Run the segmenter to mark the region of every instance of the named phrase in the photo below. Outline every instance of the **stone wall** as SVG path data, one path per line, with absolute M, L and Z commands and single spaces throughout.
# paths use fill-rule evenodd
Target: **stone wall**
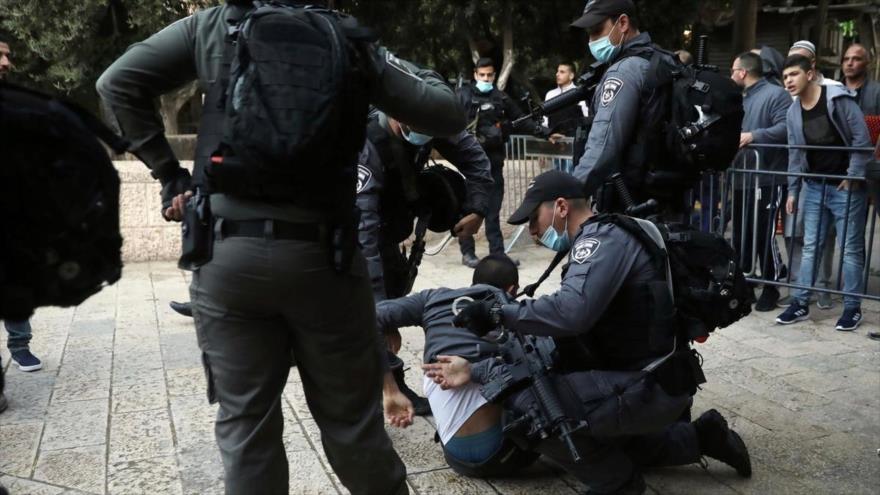
M 161 215 L 160 185 L 158 181 L 152 178 L 147 167 L 139 161 L 113 161 L 121 178 L 120 203 L 120 223 L 123 240 L 123 260 L 127 262 L 158 260 L 174 260 L 178 258 L 180 250 L 180 224 L 175 222 L 166 222 Z M 184 166 L 191 169 L 192 162 L 183 162 Z
M 150 176 L 149 171 L 140 161 L 128 160 L 113 161 L 121 178 L 120 211 L 120 221 L 123 238 L 123 260 L 127 262 L 161 260 L 177 260 L 180 250 L 180 224 L 175 222 L 165 222 L 160 213 L 160 184 Z M 501 212 L 502 230 L 507 240 L 515 229 L 504 221 L 516 208 L 522 196 L 522 192 L 530 179 L 546 165 L 520 161 L 511 161 L 505 166 L 506 186 L 506 196 Z M 426 240 L 430 246 L 443 239 L 446 235 L 429 233 Z M 192 161 L 182 161 L 183 165 L 192 170 Z M 458 249 L 454 240 L 446 249 Z M 477 235 L 478 241 L 484 237 L 483 229 Z M 484 247 L 478 247 L 478 252 L 485 253 Z

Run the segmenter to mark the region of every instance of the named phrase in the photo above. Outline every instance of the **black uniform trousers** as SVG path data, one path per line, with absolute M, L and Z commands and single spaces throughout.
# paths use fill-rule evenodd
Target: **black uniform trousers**
M 490 254 L 497 254 L 504 253 L 504 239 L 501 231 L 500 214 L 504 196 L 504 177 L 503 173 L 504 159 L 504 149 L 492 151 L 486 151 L 491 163 L 491 172 L 493 183 L 489 198 L 489 206 L 485 220 L 485 230 Z M 459 238 L 460 251 L 463 255 L 470 254 L 475 254 L 475 242 L 473 237 Z
M 530 449 L 551 458 L 596 493 L 612 493 L 626 483 L 634 476 L 641 476 L 641 468 L 682 465 L 700 461 L 700 450 L 695 427 L 688 419 L 692 399 L 690 395 L 668 396 L 657 383 L 651 382 L 647 389 L 624 386 L 631 378 L 632 372 L 591 370 L 571 372 L 551 377 L 559 400 L 568 417 L 587 420 L 588 426 L 573 433 L 572 439 L 582 458 L 580 462 L 575 463 L 565 443 L 554 435 L 533 444 Z M 530 391 L 524 390 L 505 402 L 505 408 L 516 417 L 529 410 L 535 403 Z M 513 431 L 512 438 L 519 443 L 528 443 L 521 432 Z M 630 393 L 619 392 L 625 387 Z
M 310 411 L 320 429 L 323 448 L 335 473 L 351 494 L 382 494 L 407 493 L 404 467 L 384 429 L 381 411 L 381 364 L 377 341 L 375 310 L 364 258 L 358 251 L 350 273 L 337 273 L 329 263 L 328 247 L 319 242 L 241 237 L 231 237 L 215 241 L 212 261 L 195 271 L 190 289 L 198 338 L 207 376 L 209 401 L 220 404 L 214 429 L 225 470 L 226 493 L 233 494 L 287 493 L 289 489 L 288 463 L 283 438 L 282 395 L 294 357 Z

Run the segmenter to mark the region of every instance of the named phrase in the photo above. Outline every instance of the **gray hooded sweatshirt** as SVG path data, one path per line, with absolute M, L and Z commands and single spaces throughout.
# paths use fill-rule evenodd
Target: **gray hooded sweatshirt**
M 864 116 L 855 98 L 855 94 L 843 86 L 827 85 L 826 90 L 827 106 L 831 121 L 847 147 L 872 147 Z M 803 129 L 802 109 L 799 96 L 793 102 L 787 113 L 788 145 L 806 145 Z M 866 164 L 871 158 L 871 152 L 852 152 L 850 156 L 849 166 L 847 172 L 848 177 L 864 177 Z M 798 173 L 808 173 L 807 152 L 802 149 L 789 149 L 789 172 Z M 800 182 L 797 177 L 789 177 L 789 195 L 793 195 L 800 189 Z

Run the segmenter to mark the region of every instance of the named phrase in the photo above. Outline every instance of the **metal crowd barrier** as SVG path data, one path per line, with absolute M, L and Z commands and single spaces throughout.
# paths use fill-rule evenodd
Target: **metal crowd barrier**
M 880 252 L 880 239 L 877 235 L 878 205 L 871 205 L 867 193 L 868 184 L 865 178 L 840 175 L 763 170 L 761 149 L 793 149 L 873 153 L 873 148 L 801 146 L 754 144 L 741 151 L 730 169 L 717 179 L 721 190 L 718 201 L 710 194 L 710 209 L 720 212 L 718 216 L 710 215 L 709 228 L 726 236 L 738 252 L 748 281 L 793 289 L 807 289 L 813 291 L 880 301 L 880 281 L 871 279 L 872 265 L 878 266 L 876 253 Z M 792 280 L 800 274 L 795 273 L 794 266 L 799 265 L 802 254 L 804 232 L 799 232 L 799 222 L 803 222 L 804 216 L 802 197 L 808 183 L 824 186 L 837 184 L 845 179 L 865 193 L 865 213 L 858 218 L 851 218 L 854 187 L 850 187 L 847 192 L 841 232 L 836 232 L 836 243 L 826 243 L 830 231 L 835 228 L 836 220 L 826 209 L 826 194 L 822 194 L 819 204 L 817 243 L 813 260 L 812 281 Z M 865 264 L 859 276 L 863 290 L 856 292 L 844 290 L 845 253 L 851 242 L 864 243 L 861 249 L 855 245 L 856 256 L 862 250 Z M 795 178 L 800 186 L 794 199 L 795 207 L 791 216 L 785 212 L 789 178 Z M 864 228 L 864 236 L 860 239 L 848 239 L 849 228 Z M 828 286 L 822 286 L 823 271 L 833 272 L 835 267 L 837 272 L 834 282 L 829 275 Z M 700 197 L 706 198 L 707 179 L 700 184 Z M 832 262 L 834 252 L 840 254 L 835 266 L 823 264 Z M 781 240 L 786 250 L 780 251 L 778 247 Z M 700 226 L 708 225 L 701 215 Z M 705 207 L 701 202 L 700 214 Z M 771 198 L 763 198 L 768 193 Z
M 554 167 L 560 168 L 565 166 L 565 160 L 570 160 L 572 156 L 572 138 L 564 138 L 555 144 L 529 135 L 511 135 L 506 145 L 504 172 L 505 183 L 504 194 L 504 199 L 501 210 L 502 223 L 510 216 L 521 203 L 529 183 L 533 178 L 541 173 Z M 516 229 L 505 247 L 505 252 L 509 252 L 528 226 L 524 224 Z

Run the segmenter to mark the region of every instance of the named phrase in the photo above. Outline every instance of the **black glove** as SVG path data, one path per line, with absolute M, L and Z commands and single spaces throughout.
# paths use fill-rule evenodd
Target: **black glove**
M 477 336 L 482 337 L 499 326 L 500 322 L 500 304 L 487 301 L 475 301 L 462 309 L 453 319 L 453 324 L 457 327 L 465 327 L 472 331 Z
M 165 211 L 172 206 L 172 201 L 174 197 L 191 189 L 191 174 L 187 169 L 180 167 L 169 174 L 160 178 L 162 186 L 161 192 L 162 206 L 162 215 L 166 220 L 170 220 L 165 217 Z

